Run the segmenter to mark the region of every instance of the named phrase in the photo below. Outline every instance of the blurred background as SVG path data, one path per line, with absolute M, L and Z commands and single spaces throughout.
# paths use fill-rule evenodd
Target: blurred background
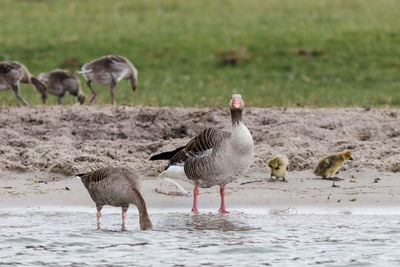
M 78 70 L 85 63 L 103 55 L 112 54 L 124 56 L 131 60 L 139 72 L 138 90 L 134 93 L 125 79 L 117 85 L 116 94 L 117 104 L 141 105 L 210 107 L 225 107 L 232 92 L 242 93 L 247 106 L 265 107 L 272 106 L 305 107 L 381 106 L 400 107 L 400 0 L 269 0 L 182 1 L 172 0 L 157 1 L 153 0 L 67 0 L 52 1 L 40 0 L 1 0 L 0 5 L 0 60 L 14 60 L 25 64 L 33 75 L 59 68 Z M 40 96 L 31 85 L 22 85 L 21 94 L 30 104 L 41 104 Z M 0 105 L 15 105 L 20 104 L 11 90 L 0 91 Z M 109 88 L 94 84 L 94 88 L 100 93 L 96 104 L 110 103 Z M 72 104 L 76 101 L 71 95 L 63 99 L 64 104 Z M 85 94 L 90 94 L 82 77 L 78 74 Z M 56 97 L 50 95 L 48 104 L 57 104 Z

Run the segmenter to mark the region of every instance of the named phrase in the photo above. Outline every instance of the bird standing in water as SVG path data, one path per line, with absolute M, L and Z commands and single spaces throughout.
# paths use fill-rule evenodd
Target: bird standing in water
M 96 203 L 97 211 L 97 228 L 100 229 L 100 222 L 101 210 L 104 205 L 109 205 L 122 208 L 122 230 L 125 231 L 125 221 L 128 208 L 131 203 L 138 207 L 139 214 L 140 230 L 148 230 L 152 229 L 152 224 L 149 217 L 144 199 L 140 191 L 140 177 L 129 169 L 121 168 L 103 168 L 89 173 L 79 174 L 76 176 L 80 177 L 82 182 L 88 191 L 92 199 Z

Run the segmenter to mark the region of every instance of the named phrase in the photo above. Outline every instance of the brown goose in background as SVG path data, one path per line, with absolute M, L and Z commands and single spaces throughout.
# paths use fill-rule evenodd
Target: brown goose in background
M 81 84 L 79 79 L 71 72 L 67 70 L 56 69 L 49 72 L 44 73 L 40 73 L 37 78 L 44 84 L 46 84 L 47 92 L 52 94 L 58 96 L 58 104 L 62 104 L 62 99 L 66 93 L 70 93 L 71 95 L 75 96 L 78 101 L 83 104 L 85 100 L 85 96 L 81 89 Z
M 102 85 L 106 85 L 110 86 L 110 89 L 112 104 L 114 104 L 114 90 L 117 84 L 120 80 L 125 79 L 129 80 L 133 90 L 136 90 L 136 85 L 138 77 L 138 73 L 136 69 L 131 62 L 127 59 L 121 56 L 107 55 L 94 60 L 88 63 L 83 66 L 81 71 L 78 71 L 78 73 L 82 74 L 86 80 L 86 84 L 92 93 L 89 102 L 93 103 L 97 97 L 97 94 L 92 87 L 91 84 L 92 81 Z
M 140 192 L 140 180 L 139 176 L 130 170 L 125 168 L 103 168 L 92 172 L 84 174 L 78 174 L 93 200 L 96 204 L 97 210 L 97 229 L 100 229 L 100 222 L 101 210 L 104 205 L 109 205 L 122 208 L 122 230 L 125 231 L 125 220 L 127 211 L 130 203 L 138 207 L 139 214 L 140 230 L 148 230 L 152 229 L 152 224 L 149 218 L 145 202 Z
M 175 172 L 179 168 L 183 171 L 187 177 L 194 182 L 194 196 L 192 212 L 198 213 L 197 203 L 197 199 L 199 192 L 198 187 L 207 188 L 217 185 L 220 186 L 221 205 L 219 211 L 221 213 L 229 213 L 226 209 L 224 200 L 225 192 L 225 186 L 229 183 L 235 180 L 246 172 L 250 166 L 253 160 L 253 150 L 254 146 L 251 134 L 242 121 L 242 112 L 244 107 L 244 103 L 240 94 L 235 94 L 231 96 L 230 107 L 232 122 L 232 128 L 231 132 L 213 128 L 206 129 L 188 142 L 186 146 L 181 147 L 173 151 L 163 153 L 152 156 L 149 160 L 159 160 L 168 159 L 169 163 L 166 169 L 166 173 L 171 168 Z
M 26 67 L 22 64 L 18 62 L 14 61 L 0 61 L 0 91 L 12 89 L 16 96 L 25 106 L 29 104 L 21 97 L 20 92 L 20 83 L 29 83 L 33 84 L 36 89 L 42 96 L 43 104 L 47 97 L 46 91 L 46 87 L 35 77 L 31 75 Z

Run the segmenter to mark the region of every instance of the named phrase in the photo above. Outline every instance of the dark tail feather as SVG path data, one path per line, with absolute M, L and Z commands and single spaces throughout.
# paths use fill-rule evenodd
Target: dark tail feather
M 153 155 L 150 159 L 151 160 L 168 160 L 172 158 L 174 156 L 179 152 L 185 148 L 185 146 L 182 146 L 172 151 L 160 153 L 160 154 Z

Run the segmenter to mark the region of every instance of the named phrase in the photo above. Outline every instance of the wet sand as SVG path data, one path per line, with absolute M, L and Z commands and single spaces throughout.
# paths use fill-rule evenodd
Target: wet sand
M 340 187 L 331 188 L 332 182 L 320 179 L 313 176 L 311 171 L 297 171 L 290 174 L 288 183 L 276 182 L 269 182 L 265 174 L 254 174 L 248 178 L 243 178 L 238 181 L 227 186 L 227 195 L 226 199 L 228 208 L 239 211 L 246 212 L 253 209 L 263 210 L 267 213 L 284 212 L 289 208 L 294 208 L 299 213 L 320 213 L 351 212 L 356 213 L 362 209 L 375 209 L 377 213 L 394 213 L 388 210 L 384 212 L 379 210 L 393 207 L 397 209 L 400 202 L 400 178 L 398 174 L 388 173 L 383 173 L 367 171 L 347 171 L 340 174 L 345 180 L 336 182 Z M 17 208 L 45 209 L 51 207 L 67 208 L 72 207 L 79 210 L 79 207 L 91 207 L 95 210 L 94 205 L 82 183 L 78 178 L 64 177 L 47 175 L 42 172 L 23 174 L 18 174 L 6 172 L 1 175 L 0 198 L 0 209 Z M 150 211 L 175 210 L 190 211 L 192 203 L 192 196 L 171 196 L 158 193 L 154 190 L 159 182 L 156 177 L 143 177 L 143 193 Z M 199 202 L 200 211 L 214 212 L 218 211 L 220 201 L 218 187 L 207 189 L 200 189 Z M 182 180 L 176 180 L 180 185 L 190 193 L 193 187 L 190 183 Z M 130 209 L 135 212 L 135 208 Z
M 150 209 L 180 208 L 191 210 L 191 196 L 167 196 L 153 191 L 158 183 L 157 176 L 163 169 L 165 162 L 148 162 L 150 155 L 171 149 L 184 144 L 201 130 L 207 127 L 230 128 L 230 119 L 228 109 L 200 109 L 112 106 L 75 106 L 61 107 L 0 107 L 0 208 L 56 206 L 94 206 L 89 196 L 79 179 L 73 178 L 74 174 L 88 171 L 107 166 L 119 166 L 128 167 L 139 173 L 143 180 L 144 195 Z M 371 206 L 378 207 L 391 207 L 399 204 L 400 170 L 400 111 L 395 109 L 348 108 L 344 109 L 315 109 L 245 108 L 244 121 L 252 133 L 255 143 L 255 160 L 246 176 L 227 186 L 227 206 L 242 210 L 253 207 L 262 208 L 272 212 L 290 207 L 313 206 L 334 209 Z M 345 180 L 337 182 L 340 188 L 331 188 L 332 182 L 319 179 L 312 174 L 312 170 L 321 156 L 349 148 L 353 153 L 354 161 L 345 163 L 338 176 Z M 270 175 L 265 163 L 268 158 L 277 153 L 287 154 L 290 161 L 288 183 L 267 181 Z M 199 198 L 199 208 L 217 210 L 219 206 L 218 187 L 202 189 Z M 183 180 L 177 180 L 189 193 L 192 189 L 191 184 Z

